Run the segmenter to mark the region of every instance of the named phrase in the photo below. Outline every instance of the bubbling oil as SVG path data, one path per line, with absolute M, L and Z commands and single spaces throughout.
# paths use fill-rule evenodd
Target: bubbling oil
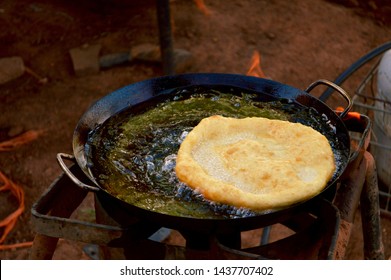
M 177 94 L 165 101 L 149 106 L 142 104 L 138 107 L 133 107 L 111 118 L 92 133 L 86 146 L 88 151 L 88 158 L 90 169 L 100 186 L 116 197 L 130 204 L 148 210 L 170 215 L 198 218 L 236 218 L 252 216 L 259 214 L 248 209 L 242 209 L 205 200 L 202 196 L 178 180 L 175 173 L 176 157 L 180 145 L 190 131 L 204 118 L 214 115 L 239 118 L 250 117 L 262 117 L 274 119 L 293 121 L 305 120 L 305 124 L 323 132 L 328 131 L 333 138 L 332 128 L 322 118 L 316 117 L 313 111 L 287 100 L 257 101 L 257 95 L 252 93 L 243 93 L 236 94 L 213 91 L 193 94 Z M 334 147 L 337 161 L 339 156 L 338 147 Z

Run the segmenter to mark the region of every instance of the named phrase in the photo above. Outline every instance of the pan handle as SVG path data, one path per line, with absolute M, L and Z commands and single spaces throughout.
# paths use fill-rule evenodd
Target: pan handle
M 328 86 L 332 88 L 336 91 L 346 100 L 348 104 L 344 110 L 339 114 L 339 117 L 342 119 L 346 116 L 351 109 L 353 104 L 350 97 L 346 92 L 345 90 L 344 90 L 339 86 L 335 84 L 334 83 L 324 79 L 319 79 L 321 80 L 318 80 L 309 85 L 305 91 L 309 93 L 312 90 L 317 86 L 321 84 Z
M 74 183 L 81 188 L 89 191 L 96 192 L 100 190 L 98 187 L 88 185 L 80 181 L 68 168 L 62 158 L 70 160 L 74 162 L 75 162 L 75 157 L 72 155 L 67 154 L 63 153 L 58 153 L 57 156 L 57 160 L 60 166 L 64 172 L 72 181 Z

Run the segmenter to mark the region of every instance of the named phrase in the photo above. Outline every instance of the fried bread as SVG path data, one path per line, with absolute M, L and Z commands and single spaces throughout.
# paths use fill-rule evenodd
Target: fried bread
M 186 137 L 179 148 L 175 170 L 178 179 L 209 200 L 220 203 L 257 210 L 278 209 L 309 199 L 322 191 L 330 180 L 336 168 L 334 154 L 327 138 L 319 132 L 312 128 L 299 123 L 256 117 L 252 117 L 240 119 L 220 116 L 212 116 L 202 120 Z

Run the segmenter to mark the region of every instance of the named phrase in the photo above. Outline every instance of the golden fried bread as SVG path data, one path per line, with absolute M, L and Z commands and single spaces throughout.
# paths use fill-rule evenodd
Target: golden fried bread
M 335 164 L 334 155 L 329 143 L 325 136 L 310 127 L 297 123 L 256 117 L 240 119 L 217 116 L 212 116 L 202 120 L 187 136 L 181 145 L 177 155 L 176 172 L 178 179 L 201 194 L 209 200 L 239 207 L 243 207 L 255 210 L 277 209 L 311 198 L 323 190 L 335 171 Z

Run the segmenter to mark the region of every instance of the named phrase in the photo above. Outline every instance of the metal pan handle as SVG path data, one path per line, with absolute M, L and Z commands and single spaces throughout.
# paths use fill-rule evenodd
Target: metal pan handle
M 312 90 L 317 86 L 321 84 L 328 86 L 332 88 L 336 91 L 346 100 L 348 104 L 344 110 L 339 114 L 339 117 L 342 119 L 346 116 L 351 109 L 353 104 L 350 97 L 346 92 L 346 91 L 341 88 L 341 87 L 327 80 L 321 79 L 319 80 L 318 80 L 309 85 L 305 91 L 309 93 Z
M 88 185 L 80 181 L 69 169 L 63 160 L 63 158 L 66 159 L 70 160 L 74 162 L 75 162 L 75 157 L 72 155 L 67 154 L 63 153 L 58 153 L 57 156 L 57 160 L 60 166 L 64 172 L 72 181 L 74 183 L 81 188 L 86 190 L 96 192 L 100 190 L 98 187 Z

